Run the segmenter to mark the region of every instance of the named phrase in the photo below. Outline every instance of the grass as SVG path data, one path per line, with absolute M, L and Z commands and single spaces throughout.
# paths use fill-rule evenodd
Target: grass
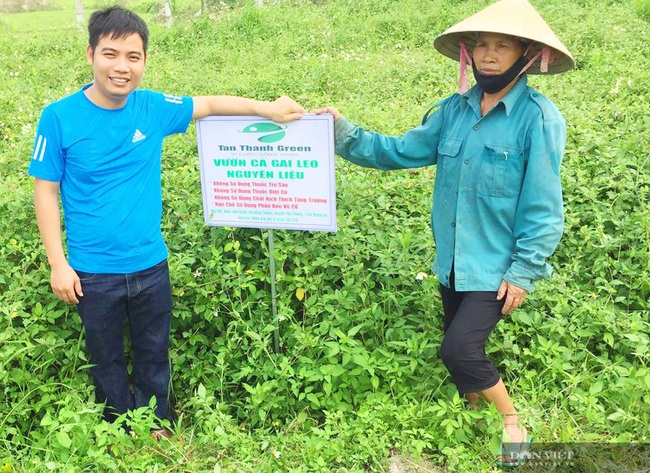
M 65 31 L 74 28 L 76 24 L 76 16 L 74 10 L 60 10 L 59 9 L 34 12 L 27 12 L 4 14 L 0 21 L 0 25 L 4 26 L 5 32 L 21 35 L 31 35 L 54 31 Z
M 500 418 L 491 406 L 478 413 L 466 411 L 437 356 L 442 327 L 435 278 L 416 281 L 414 275 L 427 269 L 435 251 L 428 229 L 431 186 L 435 169 L 381 174 L 337 160 L 338 233 L 276 232 L 282 353 L 273 355 L 265 233 L 254 230 L 203 227 L 194 131 L 167 139 L 164 152 L 164 230 L 170 250 L 175 299 L 172 352 L 178 435 L 172 442 L 158 444 L 148 441 L 149 410 L 132 414 L 137 439 L 99 421 L 100 406 L 94 404 L 80 325 L 75 310 L 56 301 L 49 291 L 47 267 L 33 217 L 31 180 L 24 173 L 41 108 L 92 80 L 84 57 L 85 33 L 76 28 L 71 1 L 56 10 L 1 15 L 0 54 L 0 172 L 4 191 L 0 196 L 0 383 L 0 466 L 12 471 L 132 471 L 341 472 L 388 471 L 396 460 L 413 470 L 490 471 L 498 445 Z M 576 57 L 577 69 L 556 77 L 530 77 L 530 83 L 554 100 L 568 121 L 569 141 L 562 171 L 566 208 L 566 232 L 553 259 L 554 277 L 540 284 L 523 308 L 498 326 L 488 346 L 537 441 L 647 442 L 650 435 L 650 348 L 647 301 L 650 296 L 650 167 L 648 133 L 649 29 L 633 1 L 550 0 L 534 3 Z M 296 0 L 256 8 L 212 6 L 203 17 L 193 17 L 198 5 L 175 4 L 180 16 L 170 30 L 155 22 L 157 5 L 131 3 L 151 22 L 151 50 L 143 87 L 183 94 L 227 93 L 270 99 L 286 92 L 309 108 L 334 104 L 355 122 L 388 134 L 399 134 L 417 124 L 430 105 L 453 91 L 458 66 L 432 50 L 434 36 L 488 1 Z M 641 469 L 636 458 L 623 457 L 619 471 Z M 294 297 L 299 287 L 307 293 L 303 301 Z

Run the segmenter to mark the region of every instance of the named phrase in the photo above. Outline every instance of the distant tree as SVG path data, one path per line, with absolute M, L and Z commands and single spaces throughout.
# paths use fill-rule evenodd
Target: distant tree
M 164 5 L 164 16 L 166 23 L 167 27 L 170 27 L 172 23 L 172 12 L 170 0 L 165 0 Z
M 79 27 L 85 26 L 84 9 L 83 0 L 75 0 L 76 20 Z

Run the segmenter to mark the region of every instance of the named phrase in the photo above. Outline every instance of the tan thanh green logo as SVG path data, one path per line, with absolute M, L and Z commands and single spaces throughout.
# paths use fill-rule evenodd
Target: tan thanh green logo
M 277 125 L 276 123 L 263 122 L 255 123 L 249 125 L 242 130 L 242 133 L 260 134 L 257 140 L 263 143 L 274 143 L 279 141 L 285 137 L 286 131 L 285 133 L 286 126 Z

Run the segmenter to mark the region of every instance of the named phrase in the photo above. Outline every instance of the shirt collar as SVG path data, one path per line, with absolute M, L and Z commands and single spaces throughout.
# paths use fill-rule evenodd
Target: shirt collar
M 502 103 L 505 108 L 506 116 L 508 116 L 511 111 L 527 86 L 527 77 L 524 73 L 519 79 L 514 86 L 498 103 Z M 480 102 L 482 95 L 482 90 L 476 85 L 463 95 L 465 102 L 475 110 L 478 116 L 480 116 Z

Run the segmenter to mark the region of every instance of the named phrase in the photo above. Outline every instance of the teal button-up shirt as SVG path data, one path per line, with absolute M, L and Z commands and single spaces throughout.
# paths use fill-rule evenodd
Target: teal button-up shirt
M 502 100 L 486 116 L 481 116 L 480 103 L 482 91 L 476 86 L 464 95 L 455 94 L 435 105 L 434 110 L 421 125 L 398 137 L 391 137 L 367 131 L 351 123 L 343 116 L 335 122 L 337 154 L 358 165 L 387 170 L 437 165 L 431 217 L 432 228 L 436 246 L 436 257 L 432 268 L 442 284 L 448 286 L 453 263 L 456 291 L 497 291 L 503 279 L 530 292 L 536 280 L 550 276 L 551 268 L 546 261 L 556 248 L 561 237 L 564 223 L 560 174 L 560 167 L 566 144 L 566 123 L 560 112 L 552 102 L 528 86 L 524 75 Z

